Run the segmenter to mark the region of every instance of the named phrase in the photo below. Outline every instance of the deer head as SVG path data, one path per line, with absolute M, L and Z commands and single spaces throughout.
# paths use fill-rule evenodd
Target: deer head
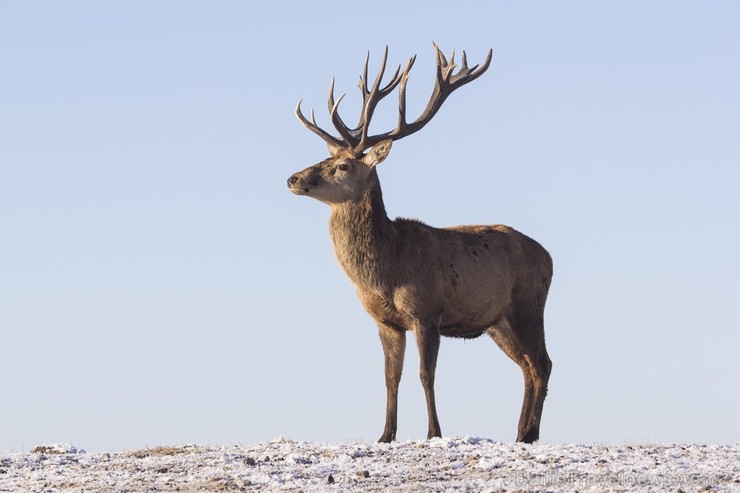
M 347 202 L 356 202 L 361 198 L 375 166 L 386 158 L 391 148 L 392 140 L 388 139 L 377 144 L 364 155 L 357 156 L 345 148 L 334 149 L 330 147 L 331 157 L 290 177 L 288 183 L 291 191 L 297 195 L 305 195 L 329 204 L 337 204 Z
M 329 88 L 328 106 L 330 116 L 339 138 L 317 126 L 313 110 L 310 121 L 302 114 L 300 101 L 296 108 L 296 115 L 301 123 L 324 140 L 328 145 L 330 157 L 291 176 L 288 180 L 289 190 L 298 195 L 306 195 L 329 204 L 334 204 L 359 200 L 371 178 L 375 178 L 374 167 L 386 158 L 393 142 L 419 131 L 432 119 L 448 96 L 456 89 L 476 79 L 488 69 L 492 56 L 492 49 L 488 54 L 482 66 L 468 67 L 465 51 L 462 57 L 462 67 L 455 74 L 454 50 L 448 62 L 435 43 L 436 59 L 436 82 L 430 99 L 421 115 L 411 123 L 406 122 L 406 88 L 410 72 L 416 57 L 411 57 L 402 71 L 400 64 L 390 81 L 381 88 L 389 51 L 386 46 L 381 67 L 372 87 L 368 87 L 368 73 L 369 53 L 366 59 L 359 85 L 363 100 L 359 122 L 355 128 L 349 128 L 337 112 L 344 95 L 335 101 L 333 78 Z M 377 104 L 397 87 L 399 88 L 398 124 L 394 130 L 374 135 L 368 135 L 369 126 Z

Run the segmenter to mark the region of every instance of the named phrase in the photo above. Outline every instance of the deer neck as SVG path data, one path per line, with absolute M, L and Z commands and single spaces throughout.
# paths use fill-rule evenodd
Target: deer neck
M 370 177 L 371 185 L 358 201 L 333 205 L 330 221 L 330 231 L 337 258 L 344 271 L 358 287 L 373 289 L 382 289 L 382 281 L 388 278 L 381 273 L 387 270 L 395 252 L 394 243 L 395 230 L 393 223 L 386 214 L 377 173 L 373 171 Z

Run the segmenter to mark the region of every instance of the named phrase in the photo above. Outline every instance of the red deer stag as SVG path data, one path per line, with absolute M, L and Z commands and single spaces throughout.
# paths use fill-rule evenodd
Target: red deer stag
M 420 357 L 420 377 L 426 398 L 428 417 L 428 438 L 441 436 L 435 401 L 434 382 L 440 337 L 475 338 L 486 332 L 522 370 L 526 384 L 516 440 L 530 443 L 538 440 L 541 416 L 552 365 L 545 347 L 543 314 L 552 274 L 552 261 L 547 251 L 537 242 L 512 228 L 501 225 L 461 226 L 439 229 L 414 220 L 388 218 L 385 210 L 376 166 L 388 156 L 392 143 L 422 129 L 438 111 L 445 100 L 454 90 L 478 78 L 488 69 L 493 53 L 489 51 L 484 63 L 469 68 L 463 51 L 462 67 L 455 73 L 454 50 L 449 62 L 435 44 L 436 54 L 436 83 L 429 101 L 421 116 L 411 123 L 406 122 L 406 86 L 415 57 L 411 58 L 403 70 L 399 66 L 390 82 L 381 88 L 388 54 L 387 46 L 380 70 L 372 86 L 368 88 L 368 58 L 359 82 L 363 100 L 359 125 L 350 129 L 337 112 L 342 98 L 335 101 L 333 80 L 329 88 L 328 105 L 331 121 L 341 137 L 336 137 L 318 126 L 312 112 L 310 121 L 304 116 L 298 103 L 295 114 L 302 124 L 328 143 L 330 157 L 291 176 L 287 181 L 291 192 L 325 202 L 331 207 L 330 232 L 338 261 L 354 284 L 365 308 L 377 323 L 384 353 L 387 394 L 386 421 L 380 442 L 394 441 L 397 429 L 397 398 L 404 357 L 407 330 L 414 332 Z M 376 105 L 397 87 L 399 91 L 399 114 L 396 129 L 375 135 L 367 134 Z

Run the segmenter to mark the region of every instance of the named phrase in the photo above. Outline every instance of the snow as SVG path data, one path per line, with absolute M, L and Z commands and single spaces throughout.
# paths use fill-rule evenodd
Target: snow
M 0 454 L 0 491 L 62 492 L 190 491 L 194 492 L 267 491 L 335 492 L 342 491 L 442 491 L 465 492 L 492 491 L 740 491 L 740 445 L 657 444 L 643 445 L 563 445 L 502 443 L 475 437 L 463 437 L 385 444 L 346 443 L 332 444 L 299 442 L 282 439 L 246 446 L 197 446 L 161 447 L 128 452 L 91 454 L 69 444 L 44 445 L 25 453 Z

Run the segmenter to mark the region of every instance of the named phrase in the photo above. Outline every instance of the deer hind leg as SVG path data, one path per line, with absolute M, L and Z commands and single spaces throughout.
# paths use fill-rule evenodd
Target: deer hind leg
M 424 323 L 417 323 L 414 328 L 415 335 L 420 357 L 420 379 L 425 393 L 428 416 L 428 433 L 427 438 L 441 437 L 441 431 L 436 409 L 436 404 L 434 390 L 434 385 L 437 359 L 440 342 L 440 335 L 438 325 L 434 323 L 422 324 Z
M 533 398 L 533 402 L 526 427 L 527 431 L 523 436 L 521 441 L 531 443 L 539 439 L 539 434 L 540 424 L 549 378 L 551 372 L 552 364 L 550 359 L 543 344 L 539 350 L 525 356 L 531 372 L 533 376 L 534 387 Z
M 539 427 L 550 373 L 552 365 L 546 351 L 544 341 L 544 332 L 541 324 L 527 324 L 522 321 L 518 321 L 512 326 L 507 319 L 502 321 L 487 332 L 500 348 L 521 368 L 524 379 L 524 397 L 518 426 L 517 441 L 531 443 L 539 439 Z
M 396 329 L 379 323 L 379 333 L 384 353 L 385 367 L 385 377 L 387 393 L 386 416 L 384 431 L 378 442 L 389 443 L 396 439 L 397 425 L 398 391 L 402 372 L 406 342 L 406 336 L 405 331 Z

